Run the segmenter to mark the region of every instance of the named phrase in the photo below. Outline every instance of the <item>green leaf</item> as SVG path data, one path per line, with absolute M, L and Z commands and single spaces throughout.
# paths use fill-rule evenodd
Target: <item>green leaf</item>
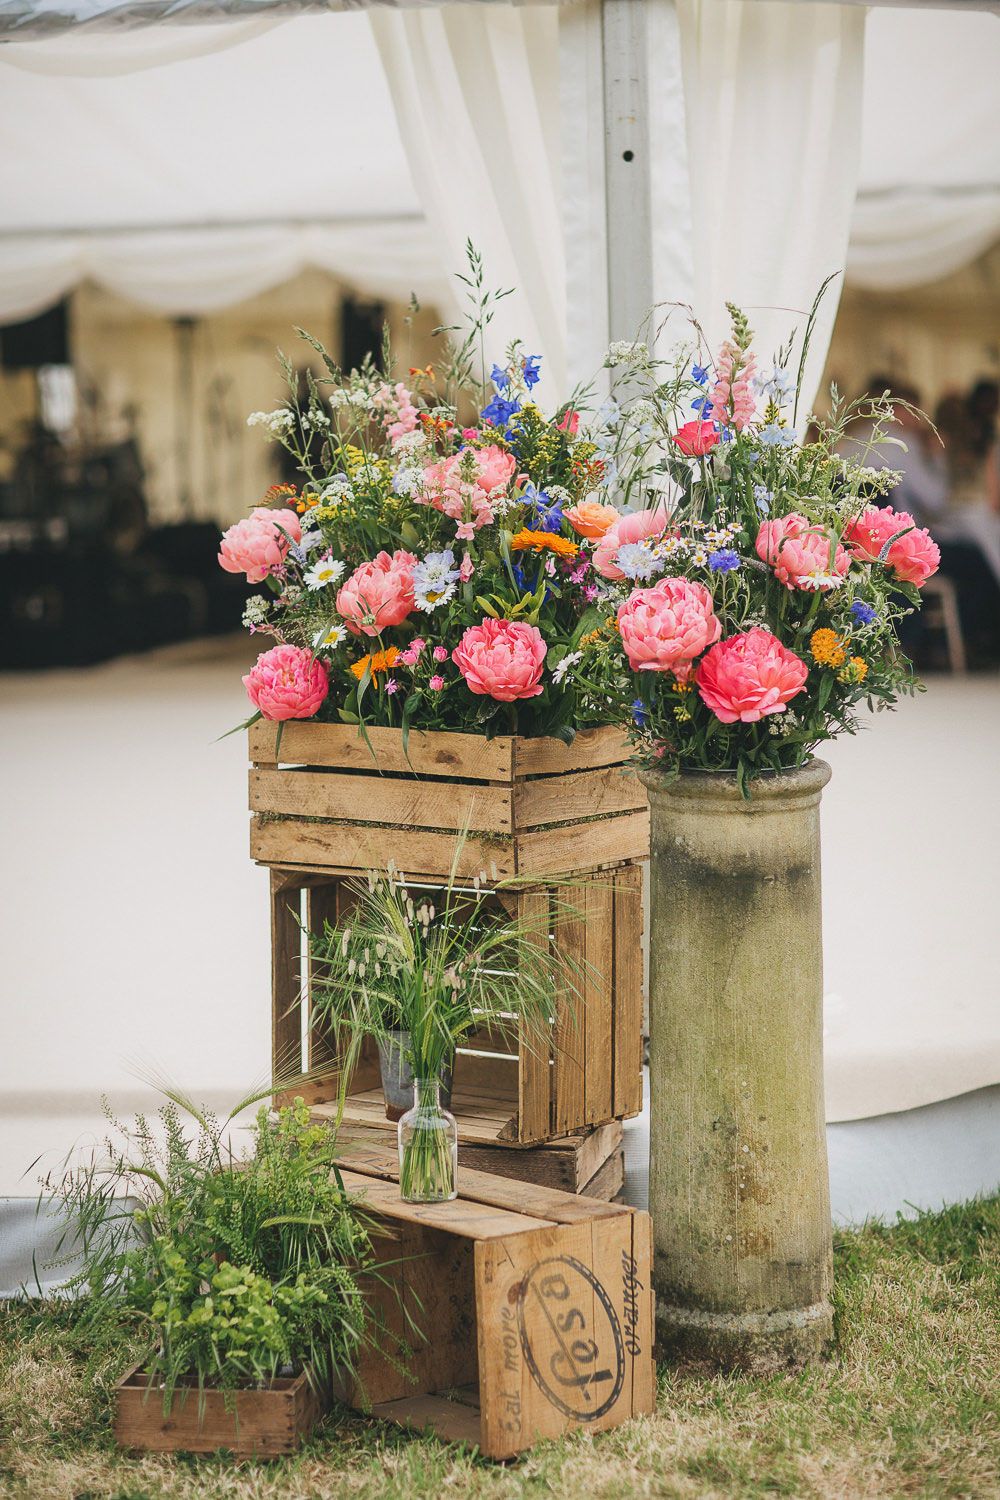
M 482 596 L 477 595 L 475 602 L 484 613 L 493 618 L 500 618 L 498 612 L 488 600 Z
M 344 708 L 338 708 L 338 716 L 343 723 L 358 724 L 360 721 L 358 715 L 349 711 Z
M 220 735 L 215 742 L 217 743 L 223 739 L 235 733 L 246 730 L 264 717 L 259 709 L 246 720 Z

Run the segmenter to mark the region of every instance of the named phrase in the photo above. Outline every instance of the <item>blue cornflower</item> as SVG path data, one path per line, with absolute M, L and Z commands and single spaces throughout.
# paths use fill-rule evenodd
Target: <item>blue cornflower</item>
M 641 698 L 638 698 L 631 704 L 633 721 L 638 728 L 642 729 L 647 725 L 649 716 L 646 706 Z
M 508 389 L 509 385 L 509 374 L 495 363 L 492 368 L 490 377 L 492 382 L 498 391 L 504 391 Z
M 691 370 L 691 377 L 697 384 L 702 385 L 706 384 L 708 377 L 708 372 L 706 368 L 695 364 Z
M 871 606 L 860 600 L 853 600 L 850 609 L 850 614 L 860 625 L 869 625 L 876 617 L 877 611 Z
M 740 565 L 740 557 L 734 549 L 720 549 L 709 554 L 708 563 L 710 569 L 715 572 L 728 573 L 737 569 Z
M 692 410 L 701 414 L 701 420 L 707 420 L 709 415 L 713 408 L 713 402 L 706 396 L 702 396 L 695 399 L 691 404 Z
M 780 426 L 776 423 L 770 423 L 758 431 L 757 436 L 759 442 L 769 447 L 787 447 L 794 446 L 797 440 L 794 429 Z
M 539 368 L 541 361 L 541 355 L 530 355 L 525 358 L 523 366 L 523 376 L 526 387 L 530 391 L 541 379 Z
M 498 394 L 493 399 L 481 412 L 481 419 L 498 428 L 505 428 L 511 416 L 520 409 L 519 399 L 507 400 Z

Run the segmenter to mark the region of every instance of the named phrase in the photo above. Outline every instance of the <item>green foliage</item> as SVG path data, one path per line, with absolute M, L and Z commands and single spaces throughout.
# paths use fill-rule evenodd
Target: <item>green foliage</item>
M 228 1139 L 241 1104 L 222 1123 L 173 1093 L 153 1121 L 140 1115 L 130 1127 L 109 1117 L 116 1133 L 103 1150 L 53 1184 L 70 1214 L 68 1232 L 82 1247 L 85 1265 L 73 1289 L 86 1295 L 84 1316 L 96 1327 L 124 1317 L 143 1330 L 150 1345 L 146 1368 L 162 1383 L 167 1408 L 179 1381 L 228 1387 L 268 1382 L 284 1367 L 307 1368 L 317 1380 L 327 1381 L 336 1369 L 350 1369 L 364 1340 L 372 1334 L 358 1278 L 373 1262 L 369 1230 L 359 1204 L 347 1194 L 334 1166 L 336 1135 L 325 1125 L 312 1125 L 302 1100 L 271 1115 L 263 1106 L 257 1112 L 249 1155 L 236 1156 Z

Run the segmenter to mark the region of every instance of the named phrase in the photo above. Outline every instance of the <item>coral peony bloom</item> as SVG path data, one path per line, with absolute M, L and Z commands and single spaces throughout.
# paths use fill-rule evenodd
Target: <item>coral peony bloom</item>
M 398 549 L 391 556 L 383 550 L 371 561 L 361 564 L 350 576 L 338 592 L 336 608 L 352 633 L 373 636 L 390 627 L 401 623 L 415 607 L 413 570 L 418 560 L 413 554 Z
M 413 497 L 420 503 L 428 504 L 457 522 L 457 537 L 470 541 L 475 531 L 495 520 L 492 503 L 500 498 L 512 479 L 516 469 L 515 457 L 494 444 L 479 449 L 466 449 L 423 469 L 424 492 Z M 471 472 L 471 478 L 462 476 Z
M 452 658 L 471 692 L 505 702 L 510 702 L 535 696 L 542 692 L 541 678 L 547 647 L 537 627 L 523 622 L 486 618 L 481 625 L 467 628 L 459 644 L 452 652 Z
M 793 512 L 783 517 L 762 523 L 756 541 L 756 550 L 759 558 L 773 568 L 777 579 L 790 590 L 799 589 L 825 592 L 838 586 L 849 569 L 850 556 L 825 528 L 811 523 L 800 514 Z
M 616 581 L 621 580 L 625 576 L 617 564 L 617 553 L 624 544 L 637 542 L 650 538 L 660 538 L 665 534 L 670 523 L 670 516 L 661 504 L 657 508 L 643 510 L 622 516 L 607 530 L 594 549 L 593 564 L 595 570 L 605 578 Z
M 712 422 L 701 420 L 692 420 L 679 427 L 677 433 L 672 435 L 672 439 L 683 454 L 690 457 L 699 457 L 705 455 L 720 442 L 719 435 Z
M 595 500 L 583 500 L 564 512 L 564 518 L 578 535 L 591 539 L 598 539 L 604 536 L 608 530 L 622 519 L 621 513 L 612 506 Z
M 905 527 L 914 527 L 891 544 L 884 560 L 885 566 L 892 568 L 898 579 L 920 586 L 937 570 L 940 562 L 940 550 L 926 529 L 916 527 L 912 515 L 904 512 L 897 513 L 890 507 L 868 507 L 859 517 L 848 525 L 844 533 L 852 555 L 860 560 L 870 562 L 878 560 L 884 546 Z
M 712 595 L 703 585 L 686 579 L 670 577 L 660 580 L 655 587 L 635 590 L 619 608 L 617 614 L 620 633 L 632 671 L 671 671 L 682 681 L 688 677 L 694 659 L 720 638 L 721 624 L 714 612 Z
M 266 719 L 276 721 L 312 718 L 328 694 L 327 668 L 307 650 L 290 644 L 281 644 L 260 655 L 252 670 L 242 679 L 252 703 Z
M 769 714 L 783 712 L 789 702 L 804 688 L 808 674 L 807 665 L 767 630 L 757 627 L 713 645 L 698 665 L 696 679 L 699 694 L 706 706 L 724 723 L 754 723 Z
M 301 540 L 301 526 L 299 518 L 293 511 L 284 509 L 274 510 L 267 507 L 256 507 L 248 517 L 236 523 L 225 531 L 220 543 L 219 562 L 223 569 L 232 573 L 245 573 L 249 583 L 261 583 L 273 570 L 283 566 L 290 542 L 297 543 Z

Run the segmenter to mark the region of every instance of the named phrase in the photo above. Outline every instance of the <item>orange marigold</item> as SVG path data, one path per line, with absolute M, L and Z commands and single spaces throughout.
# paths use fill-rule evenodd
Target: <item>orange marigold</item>
M 546 532 L 523 529 L 511 537 L 511 550 L 518 551 L 531 549 L 537 553 L 547 550 L 564 557 L 575 558 L 579 549 L 575 543 L 557 534 Z
M 832 629 L 824 627 L 814 631 L 810 639 L 810 651 L 816 664 L 837 668 L 842 666 L 848 657 L 843 643 Z
M 394 666 L 399 655 L 399 650 L 395 647 L 390 647 L 386 650 L 364 656 L 350 665 L 350 670 L 360 682 L 367 668 L 373 677 L 380 673 L 386 672 Z
M 864 681 L 868 674 L 868 664 L 862 657 L 851 657 L 838 675 L 841 681 L 851 684 L 859 684 Z

